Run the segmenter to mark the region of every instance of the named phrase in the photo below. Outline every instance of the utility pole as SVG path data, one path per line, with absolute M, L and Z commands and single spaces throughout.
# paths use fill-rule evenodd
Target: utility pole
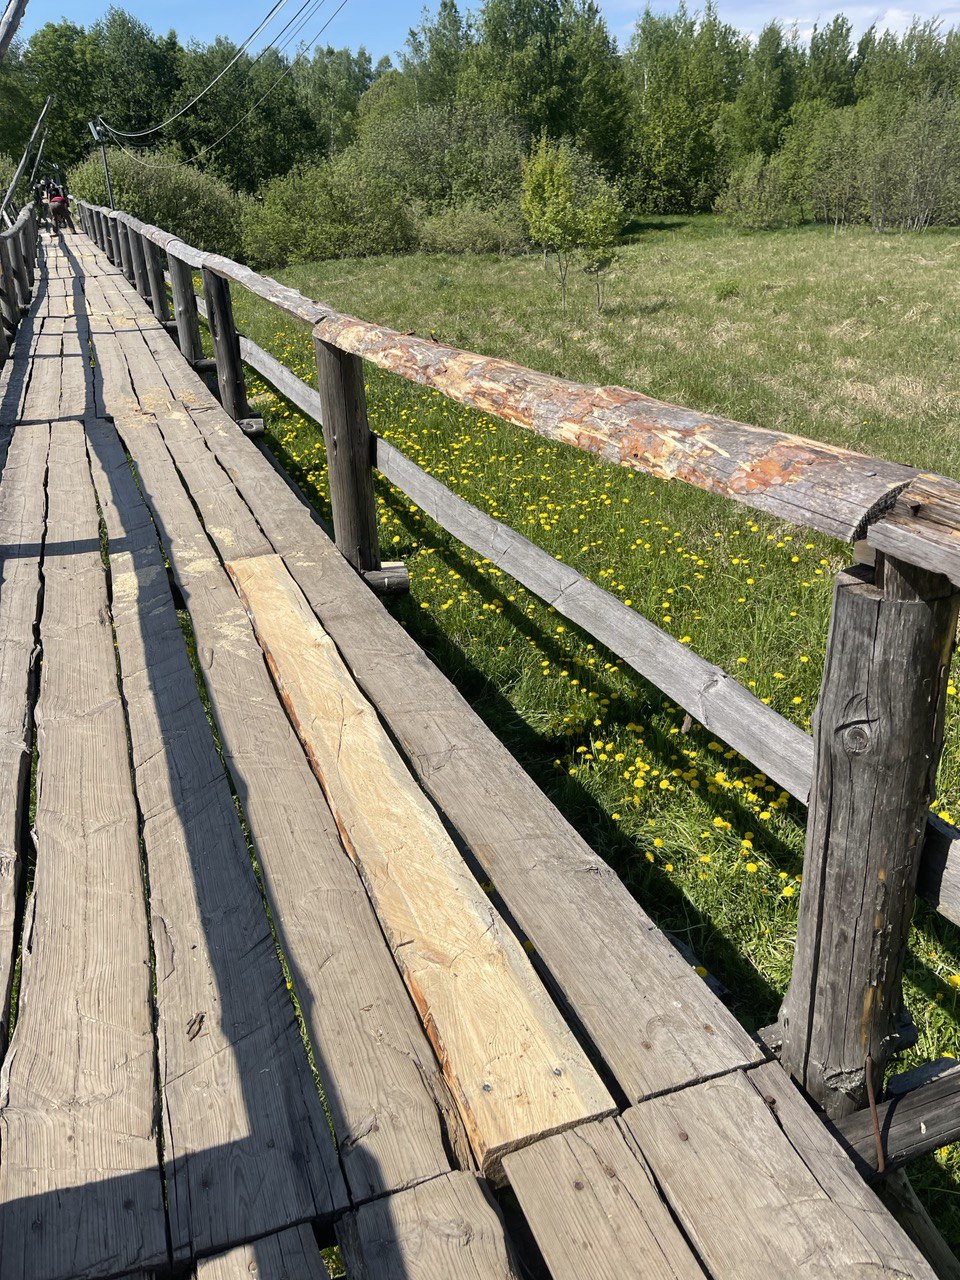
M 10 0 L 0 20 L 0 62 L 2 62 L 8 48 L 14 37 L 26 10 L 28 0 Z
M 104 170 L 109 203 L 112 210 L 116 208 L 114 200 L 108 162 L 103 134 L 96 123 L 92 120 L 88 122 L 89 128 L 95 140 L 99 143 Z

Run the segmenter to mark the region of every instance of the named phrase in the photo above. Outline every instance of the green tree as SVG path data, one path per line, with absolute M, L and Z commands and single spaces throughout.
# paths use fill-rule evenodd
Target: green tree
M 472 39 L 469 20 L 461 13 L 455 0 L 440 0 L 438 11 L 432 19 L 425 9 L 420 24 L 409 32 L 401 64 L 403 73 L 411 82 L 416 103 L 425 105 L 450 102 L 456 97 L 460 76 Z
M 100 50 L 95 40 L 83 27 L 64 19 L 57 23 L 47 23 L 35 33 L 24 51 L 22 63 L 23 85 L 30 101 L 32 115 L 37 113 L 48 94 L 56 94 L 56 105 L 49 119 L 49 132 L 45 152 L 48 158 L 66 167 L 79 161 L 89 148 L 91 140 L 87 121 L 99 110 L 94 95 L 94 83 L 99 73 Z
M 734 99 L 721 107 L 717 127 L 731 165 L 737 165 L 757 152 L 769 157 L 779 146 L 796 97 L 799 65 L 799 54 L 795 41 L 786 39 L 778 22 L 771 22 L 763 29 L 755 45 L 751 48 L 743 77 Z
M 840 107 L 852 104 L 855 98 L 854 85 L 856 71 L 851 42 L 852 23 L 840 13 L 822 28 L 815 25 L 811 34 L 809 49 L 800 78 L 799 99 L 807 101 L 820 101 L 830 107 Z
M 327 154 L 333 154 L 344 149 L 356 136 L 358 108 L 362 97 L 374 82 L 375 74 L 370 56 L 362 45 L 356 54 L 346 48 L 337 49 L 327 46 L 315 49 L 312 57 L 299 59 L 293 71 L 293 80 L 302 102 L 310 116 L 316 134 Z
M 618 172 L 623 165 L 628 113 L 626 86 L 621 57 L 594 0 L 567 0 L 563 11 L 561 28 L 562 56 L 560 67 L 565 108 L 559 124 L 560 133 L 571 137 L 611 174 Z

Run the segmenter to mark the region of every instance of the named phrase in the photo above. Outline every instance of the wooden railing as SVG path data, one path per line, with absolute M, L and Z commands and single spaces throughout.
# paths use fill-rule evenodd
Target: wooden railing
M 34 206 L 31 202 L 23 208 L 12 227 L 0 233 L 0 369 L 6 361 L 22 316 L 29 309 L 35 277 L 37 250 L 37 221 Z
M 901 979 L 915 891 L 955 923 L 960 923 L 960 832 L 929 814 L 942 744 L 946 687 L 960 604 L 960 486 L 940 477 L 817 442 L 679 408 L 621 388 L 584 386 L 343 315 L 220 255 L 205 253 L 130 216 L 80 202 L 83 227 L 145 297 L 195 369 L 215 367 L 222 405 L 247 431 L 256 431 L 246 400 L 244 362 L 322 426 L 327 452 L 335 540 L 344 557 L 378 590 L 402 585 L 403 571 L 380 563 L 372 471 L 377 469 L 441 525 L 595 637 L 810 809 L 794 971 L 776 1034 L 784 1063 L 834 1119 L 866 1107 L 871 1090 L 879 1095 L 889 1057 L 906 1043 Z M 822 691 L 812 737 L 773 711 L 738 682 L 514 530 L 468 504 L 368 429 L 362 360 L 518 426 L 651 475 L 685 481 L 795 524 L 873 548 L 875 565 L 861 563 L 837 576 Z M 314 328 L 319 390 L 307 386 L 267 352 L 236 332 L 230 298 L 231 281 Z M 203 359 L 199 315 L 209 323 L 216 360 Z M 926 1151 L 938 1143 L 936 1123 L 931 1120 Z M 193 273 L 202 275 L 204 298 L 195 296 Z

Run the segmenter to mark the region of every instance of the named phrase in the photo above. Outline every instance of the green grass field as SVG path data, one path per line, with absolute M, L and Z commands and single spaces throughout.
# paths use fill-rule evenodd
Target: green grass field
M 891 237 L 814 228 L 742 236 L 707 218 L 638 223 L 610 274 L 606 310 L 597 315 L 590 278 L 579 276 L 564 314 L 554 274 L 539 258 L 408 257 L 320 263 L 281 272 L 282 280 L 345 311 L 575 379 L 626 385 L 667 400 L 870 452 L 960 478 L 960 233 Z M 731 991 L 735 1010 L 751 1029 L 773 1020 L 789 977 L 801 880 L 805 813 L 740 757 L 699 730 L 682 734 L 683 713 L 617 660 L 486 562 L 466 551 L 383 481 L 378 490 L 383 551 L 411 568 L 412 592 L 389 606 L 660 923 L 681 938 Z M 463 497 L 510 524 L 729 671 L 786 716 L 808 727 L 821 675 L 833 577 L 850 550 L 685 486 L 652 481 L 511 428 L 370 368 L 368 392 L 372 427 Z M 955 928 L 918 907 L 905 991 L 921 1040 L 905 1064 L 960 1052 L 960 938 Z M 323 448 L 320 431 L 261 384 L 255 387 L 274 451 L 322 513 L 328 513 Z M 235 306 L 242 329 L 311 381 L 313 360 L 308 331 L 236 289 Z M 960 1146 L 911 1166 L 913 1182 L 955 1248 L 960 1248 Z M 935 809 L 951 820 L 960 818 L 960 737 L 957 685 L 950 685 L 947 745 Z

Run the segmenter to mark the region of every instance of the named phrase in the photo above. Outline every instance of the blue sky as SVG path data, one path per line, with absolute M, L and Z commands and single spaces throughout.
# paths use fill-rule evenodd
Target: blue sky
M 787 0 L 791 7 L 782 10 L 761 0 L 719 0 L 720 17 L 743 30 L 757 32 L 774 17 L 787 27 L 795 23 L 805 34 L 816 20 L 828 18 L 840 8 L 851 19 L 858 34 L 873 22 L 901 31 L 915 13 L 923 18 L 940 16 L 947 25 L 960 25 L 960 0 L 946 0 L 942 3 L 916 0 L 917 8 L 908 9 L 856 0 L 852 3 L 825 6 L 820 0 Z M 221 33 L 241 41 L 254 29 L 270 6 L 267 0 L 204 0 L 119 0 L 122 6 L 159 31 L 174 27 L 184 40 L 194 37 L 206 41 Z M 421 0 L 348 0 L 345 9 L 336 16 L 322 38 L 323 42 L 354 47 L 364 44 L 376 60 L 384 53 L 393 56 L 402 45 L 409 27 L 418 21 L 422 6 Z M 84 25 L 95 20 L 108 9 L 107 0 L 29 0 L 21 32 L 25 37 L 45 23 L 65 16 Z M 613 32 L 625 43 L 644 0 L 598 0 Z M 326 0 L 302 34 L 311 38 L 336 7 L 339 0 Z M 669 0 L 653 1 L 653 8 L 667 10 L 673 7 Z M 286 14 L 293 14 L 299 6 L 299 0 L 288 0 Z M 273 29 L 283 26 L 287 16 L 279 15 Z M 697 0 L 688 0 L 688 8 L 697 8 Z

